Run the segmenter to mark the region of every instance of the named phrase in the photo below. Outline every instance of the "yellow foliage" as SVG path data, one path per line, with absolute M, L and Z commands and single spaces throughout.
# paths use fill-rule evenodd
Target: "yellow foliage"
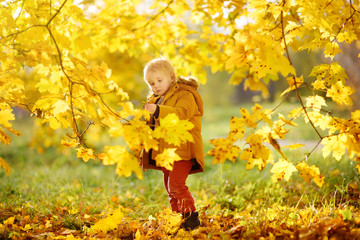
M 15 120 L 15 117 L 13 113 L 11 108 L 5 108 L 0 106 L 0 125 L 4 126 L 5 128 L 9 128 L 13 125 L 8 121 Z
M 77 146 L 78 144 L 78 142 L 74 139 L 73 139 L 70 141 L 69 141 L 62 139 L 61 142 L 61 144 L 67 147 L 69 147 L 73 148 Z
M 312 179 L 316 185 L 320 187 L 322 187 L 324 183 L 324 176 L 322 173 L 320 176 L 320 172 L 319 168 L 314 165 L 313 164 L 310 168 L 306 162 L 301 162 L 296 165 L 297 170 L 301 171 L 299 175 L 307 182 L 308 182 L 309 184 Z
M 215 164 L 220 163 L 224 163 L 226 159 L 231 160 L 229 161 L 235 162 L 235 161 L 239 154 L 240 150 L 239 146 L 234 145 L 234 140 L 230 138 L 220 138 L 216 139 L 212 139 L 209 141 L 215 148 L 211 149 L 206 153 L 214 157 L 212 163 Z
M 324 138 L 321 142 L 322 146 L 323 144 L 324 146 L 322 149 L 323 157 L 325 158 L 330 155 L 331 151 L 333 153 L 332 155 L 335 159 L 339 161 L 345 153 L 346 151 L 346 146 L 347 138 L 346 134 L 338 134 L 340 135 L 335 135 Z
M 347 86 L 344 86 L 342 82 L 340 81 L 339 81 L 332 85 L 330 89 L 328 89 L 326 96 L 332 98 L 332 100 L 340 105 L 344 104 L 347 105 L 351 105 L 353 104 L 351 99 L 350 96 L 354 91 L 351 87 Z
M 5 171 L 8 177 L 10 175 L 11 169 L 10 167 L 3 158 L 0 157 L 0 167 L 4 168 Z
M 162 230 L 168 234 L 173 234 L 177 232 L 179 230 L 182 219 L 181 214 L 177 213 L 178 212 L 174 212 L 169 208 L 167 208 L 157 214 L 157 220 L 159 221 L 160 227 Z
M 244 160 L 248 160 L 247 161 L 246 169 L 249 170 L 253 168 L 255 166 L 257 166 L 258 170 L 261 171 L 264 169 L 268 162 L 272 161 L 272 157 L 271 152 L 266 146 L 261 143 L 265 141 L 266 137 L 260 134 L 251 134 L 246 138 L 246 142 L 250 147 L 244 150 L 240 155 L 240 159 Z
M 294 90 L 297 88 L 298 88 L 303 84 L 304 80 L 303 81 L 303 76 L 299 77 L 301 78 L 291 77 L 286 78 L 287 82 L 288 82 L 289 86 L 286 90 L 282 92 L 280 96 L 283 96 L 284 94 Z
M 165 149 L 162 153 L 158 154 L 155 159 L 156 161 L 156 165 L 162 167 L 166 168 L 167 170 L 172 171 L 174 162 L 177 161 L 181 160 L 181 158 L 175 153 L 176 149 L 177 148 L 168 148 L 170 149 Z
M 15 220 L 15 216 L 11 217 L 10 217 L 2 222 L 4 223 L 2 224 L 7 225 L 13 225 Z
M 296 167 L 291 163 L 284 159 L 278 159 L 280 160 L 276 162 L 270 171 L 272 174 L 273 172 L 272 181 L 274 182 L 278 182 L 283 180 L 284 179 L 288 182 L 293 172 L 297 171 Z
M 127 150 L 125 146 L 122 146 L 119 145 L 115 146 L 106 146 L 104 150 L 105 150 L 105 152 L 97 155 L 97 157 L 101 160 L 104 165 L 112 165 L 117 164 L 116 171 L 116 172 L 119 176 L 123 176 L 127 177 L 131 176 L 132 172 L 134 171 L 140 180 L 141 178 L 142 180 L 142 172 L 138 162 L 137 158 Z
M 79 141 L 60 141 L 63 145 L 77 149 L 77 155 L 85 161 L 99 157 L 106 164 L 117 164 L 117 174 L 128 176 L 133 170 L 140 176 L 138 165 L 134 157 L 142 148 L 146 150 L 157 149 L 158 140 L 162 139 L 175 146 L 193 140 L 190 133 L 193 124 L 170 115 L 160 121 L 160 127 L 152 131 L 145 121 L 149 119 L 149 114 L 135 107 L 135 102 L 141 102 L 139 95 L 143 93 L 144 84 L 141 73 L 145 62 L 157 56 L 168 57 L 175 67 L 177 75 L 195 75 L 202 83 L 206 82 L 206 68 L 210 67 L 212 72 L 225 71 L 232 75 L 230 82 L 234 84 L 243 83 L 245 90 L 260 91 L 265 99 L 269 94 L 268 85 L 270 81 L 287 80 L 288 87 L 282 91 L 281 97 L 298 87 L 307 86 L 313 94 L 299 92 L 306 101 L 305 105 L 301 102 L 299 108 L 290 111 L 286 120 L 281 114 L 276 122 L 271 121 L 271 112 L 256 104 L 251 110 L 240 109 L 241 116 L 231 118 L 229 136 L 211 141 L 215 148 L 207 152 L 214 157 L 213 163 L 224 162 L 227 158 L 234 162 L 238 156 L 248 161 L 247 170 L 257 166 L 261 171 L 272 158 L 271 152 L 263 143 L 268 142 L 282 154 L 277 139 L 283 139 L 290 130 L 286 129 L 286 125 L 297 127 L 293 120 L 301 116 L 315 127 L 328 132 L 322 139 L 324 157 L 332 154 L 339 161 L 347 150 L 351 159 L 359 155 L 359 113 L 354 112 L 352 118 L 347 120 L 327 114 L 323 108 L 331 100 L 340 105 L 353 105 L 351 97 L 354 91 L 347 82 L 348 77 L 344 68 L 332 60 L 341 53 L 340 44 L 348 45 L 357 39 L 359 33 L 357 4 L 350 1 L 263 1 L 259 0 L 239 1 L 168 1 L 151 1 L 151 7 L 142 1 L 128 1 L 124 4 L 114 0 L 105 0 L 95 4 L 86 1 L 82 3 L 28 0 L 23 2 L 7 0 L 0 12 L 0 63 L 0 141 L 8 145 L 11 139 L 6 131 L 19 135 L 18 131 L 11 128 L 11 121 L 15 119 L 12 106 L 21 106 L 55 131 L 44 131 L 39 128 L 36 138 L 46 146 L 54 145 L 57 135 L 64 134 L 63 128 Z M 321 50 L 330 63 L 314 66 L 309 76 L 315 79 L 305 83 L 303 76 L 297 76 L 290 52 Z M 95 141 L 101 145 L 101 133 L 109 141 L 117 140 L 124 144 L 119 150 L 117 146 L 106 148 L 103 154 L 77 146 L 86 146 L 86 141 Z M 245 140 L 248 147 L 241 152 L 235 142 Z M 131 159 L 126 164 L 122 157 L 114 153 L 115 148 Z M 192 27 L 188 20 L 202 26 Z M 318 91 L 326 94 L 327 99 L 319 95 Z
M 121 224 L 124 215 L 121 209 L 119 208 L 116 210 L 108 216 L 102 219 L 101 219 L 92 226 L 91 229 L 95 232 L 103 232 L 105 233 L 112 230 L 115 230 L 119 224 Z
M 194 141 L 192 136 L 189 132 L 194 126 L 195 125 L 186 120 L 180 120 L 178 116 L 174 113 L 170 113 L 172 114 L 168 114 L 165 118 L 160 119 L 160 126 L 156 127 L 154 131 L 153 136 L 158 139 L 162 138 L 163 139 L 168 143 L 176 146 L 180 146 L 180 144 L 187 142 L 192 142 Z
M 78 148 L 77 149 L 77 156 L 78 158 L 82 158 L 84 162 L 88 162 L 91 159 L 95 159 L 94 150 L 90 148 L 86 148 L 86 149 L 82 147 Z
M 52 106 L 54 107 L 53 112 L 54 116 L 59 115 L 57 114 L 63 113 L 70 109 L 69 105 L 65 102 L 63 100 L 59 100 Z
M 327 106 L 327 105 L 324 98 L 320 96 L 316 95 L 317 96 L 311 96 L 306 98 L 306 107 L 312 108 L 314 112 L 315 111 L 318 112 L 320 111 L 322 106 Z

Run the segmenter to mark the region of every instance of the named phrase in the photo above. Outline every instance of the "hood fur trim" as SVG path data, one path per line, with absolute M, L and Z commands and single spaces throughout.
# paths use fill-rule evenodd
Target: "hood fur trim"
M 182 84 L 190 86 L 196 88 L 194 89 L 198 89 L 199 85 L 199 84 L 198 80 L 193 77 L 189 76 L 191 77 L 185 77 L 182 76 L 178 77 L 176 81 L 178 84 Z

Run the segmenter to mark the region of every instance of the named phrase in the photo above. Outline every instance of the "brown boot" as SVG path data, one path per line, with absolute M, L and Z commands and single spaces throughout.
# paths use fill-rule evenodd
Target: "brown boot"
M 181 228 L 183 228 L 188 231 L 196 228 L 200 225 L 200 221 L 198 216 L 199 216 L 197 211 L 193 211 L 195 212 L 182 213 L 183 221 L 181 225 Z

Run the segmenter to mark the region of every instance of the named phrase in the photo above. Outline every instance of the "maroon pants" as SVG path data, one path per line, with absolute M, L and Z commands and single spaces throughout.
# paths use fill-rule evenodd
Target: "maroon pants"
M 194 204 L 194 200 L 191 194 L 186 185 L 186 180 L 188 176 L 192 166 L 192 162 L 183 160 L 184 161 L 178 161 L 174 162 L 173 169 L 172 171 L 166 170 L 168 169 L 162 168 L 164 176 L 164 184 L 169 196 L 170 205 L 173 211 L 183 213 L 197 211 Z

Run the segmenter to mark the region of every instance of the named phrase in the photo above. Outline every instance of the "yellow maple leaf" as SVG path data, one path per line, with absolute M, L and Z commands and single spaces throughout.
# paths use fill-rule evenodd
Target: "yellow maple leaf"
M 300 116 L 301 112 L 302 114 L 304 110 L 302 107 L 298 107 L 294 109 L 289 112 L 288 117 L 289 118 L 295 119 Z
M 176 146 L 180 146 L 181 143 L 189 142 L 193 142 L 193 138 L 191 134 L 189 132 L 194 126 L 195 125 L 186 120 L 180 120 L 178 116 L 174 113 L 172 113 L 168 115 L 160 120 L 160 126 L 159 126 L 155 128 L 153 136 L 158 139 L 160 138 L 164 139 L 167 143 L 172 144 Z
M 67 235 L 65 239 L 66 240 L 80 240 L 81 238 L 74 237 L 71 233 L 70 235 Z
M 15 220 L 15 219 L 14 215 L 13 217 L 9 217 L 8 219 L 3 221 L 3 223 L 5 226 L 8 225 L 13 225 Z
M 97 156 L 102 162 L 105 165 L 112 165 L 130 157 L 130 154 L 124 146 L 117 145 L 115 146 L 105 146 L 105 153 L 99 154 Z
M 324 98 L 320 96 L 316 95 L 317 96 L 311 96 L 306 98 L 306 107 L 310 107 L 313 108 L 313 111 L 317 111 L 318 112 L 320 111 L 322 106 L 327 106 Z
M 165 210 L 158 213 L 157 216 L 158 222 L 160 223 L 161 229 L 165 232 L 169 234 L 174 234 L 179 228 L 181 224 L 182 220 L 182 218 L 180 214 L 176 212 L 173 212 L 170 208 L 166 208 Z
M 322 187 L 324 183 L 324 175 L 320 175 L 320 171 L 319 168 L 314 165 L 313 164 L 310 168 L 307 163 L 303 162 L 301 162 L 297 164 L 296 167 L 300 172 L 300 174 L 299 174 L 306 182 L 310 183 L 312 179 L 313 181 L 314 179 L 314 183 L 318 185 L 320 187 Z
M 9 145 L 11 141 L 11 139 L 0 127 L 0 141 L 7 145 Z
M 109 133 L 112 137 L 116 137 L 123 136 L 124 133 L 123 128 L 123 124 L 116 118 L 112 116 L 108 116 L 102 120 L 102 123 L 108 126 L 109 128 Z
M 354 91 L 351 87 L 343 85 L 342 81 L 337 81 L 335 84 L 331 85 L 331 88 L 327 90 L 327 92 L 326 96 L 332 98 L 332 100 L 340 105 L 344 104 L 347 105 L 352 105 L 353 103 L 350 97 L 351 94 L 355 92 Z
M 124 216 L 124 215 L 120 208 L 116 210 L 108 216 L 102 219 L 101 219 L 92 226 L 91 229 L 96 232 L 103 232 L 105 233 L 112 230 L 116 229 L 121 222 Z
M 120 145 L 117 145 L 113 146 L 105 146 L 105 152 L 97 155 L 97 157 L 101 160 L 104 165 L 112 165 L 117 164 L 116 171 L 116 172 L 119 176 L 123 176 L 127 177 L 131 176 L 132 172 L 134 171 L 138 178 L 141 179 L 143 177 L 141 169 L 139 165 L 138 159 L 126 149 L 126 147 Z
M 239 154 L 240 150 L 239 146 L 234 145 L 234 140 L 230 138 L 220 138 L 216 139 L 212 139 L 208 142 L 216 147 L 212 149 L 207 152 L 208 155 L 213 156 L 214 156 L 212 164 L 223 163 L 227 159 L 233 162 L 235 162 L 235 161 Z
M 84 162 L 88 162 L 90 158 L 91 159 L 95 159 L 94 150 L 90 148 L 86 148 L 86 149 L 82 147 L 76 149 L 77 151 L 77 156 L 78 158 L 82 158 Z
M 242 118 L 247 127 L 256 128 L 257 124 L 257 122 L 255 122 L 259 119 L 254 118 L 249 112 L 247 109 L 242 108 L 241 107 L 240 112 L 242 116 Z
M 65 102 L 63 100 L 59 100 L 52 106 L 54 107 L 53 112 L 54 116 L 59 115 L 57 114 L 63 113 L 70 109 L 69 105 Z
M 4 109 L 0 109 L 0 125 L 4 125 L 2 126 L 10 128 L 13 125 L 8 121 L 15 120 L 15 117 L 13 113 L 12 114 L 12 110 L 11 108 L 8 108 Z
M 282 92 L 280 96 L 282 96 L 287 93 L 294 90 L 294 89 L 299 88 L 304 81 L 302 76 L 299 78 L 296 77 L 294 82 L 294 77 L 292 76 L 287 78 L 286 77 L 287 83 L 288 81 L 289 87 L 287 89 Z M 296 86 L 295 84 L 296 82 Z
M 261 130 L 259 133 L 249 135 L 246 139 L 246 143 L 250 145 L 250 148 L 245 149 L 242 153 L 241 153 L 239 158 L 242 160 L 247 160 L 246 170 L 250 170 L 255 166 L 257 166 L 258 170 L 261 171 L 264 169 L 267 163 L 273 160 L 272 157 L 271 152 L 263 143 L 262 145 L 263 140 L 265 141 L 267 134 L 267 129 L 269 128 L 263 128 L 262 131 L 264 132 L 265 136 L 261 133 L 260 134 Z
M 25 227 L 20 227 L 21 229 L 22 230 L 26 232 L 32 229 L 33 228 L 29 225 L 31 224 L 26 224 Z
M 293 172 L 297 171 L 296 167 L 291 163 L 287 161 L 284 159 L 279 159 L 279 161 L 275 163 L 270 172 L 273 173 L 272 177 L 272 181 L 274 182 L 278 182 L 284 179 L 288 182 Z
M 350 134 L 347 135 L 347 140 L 346 144 L 348 152 L 350 158 L 352 158 L 356 155 L 354 154 L 360 155 L 360 148 L 358 132 L 358 127 L 353 128 L 355 129 L 350 128 Z M 358 122 L 357 126 L 359 124 Z
M 138 159 L 134 156 L 131 154 L 129 154 L 127 159 L 123 158 L 122 157 L 122 161 L 118 161 L 117 163 L 116 172 L 121 178 L 121 176 L 130 177 L 133 171 L 134 173 L 135 171 L 136 176 L 140 179 L 144 178 L 143 177 L 142 171 L 139 165 Z
M 78 142 L 74 139 L 70 140 L 70 141 L 62 139 L 61 142 L 61 144 L 67 147 L 73 148 L 77 146 L 78 144 Z
M 49 125 L 51 129 L 56 130 L 60 128 L 62 126 L 59 120 L 56 118 L 52 116 L 47 120 L 49 121 Z
M 245 129 L 245 123 L 243 118 L 232 117 L 230 121 L 230 133 L 232 138 L 240 140 L 244 137 Z
M 337 54 L 342 52 L 340 48 L 338 43 L 335 41 L 331 42 L 329 42 L 325 44 L 324 54 L 326 58 L 327 57 L 331 58 L 331 61 Z
M 337 160 L 339 161 L 346 152 L 346 146 L 347 138 L 346 134 L 341 134 L 337 135 L 326 137 L 322 139 L 321 144 L 325 146 L 322 149 L 322 153 L 324 158 L 326 158 L 332 151 L 333 153 L 333 157 Z
M 285 124 L 293 126 L 297 126 L 298 125 L 294 122 L 290 120 L 285 119 L 285 118 L 281 113 L 277 114 L 279 115 L 279 119 Z
M 5 171 L 8 177 L 10 175 L 11 169 L 10 167 L 4 159 L 0 157 L 0 167 L 4 168 Z
M 174 162 L 177 161 L 181 160 L 181 158 L 175 153 L 176 149 L 177 148 L 167 148 L 169 149 L 165 149 L 162 153 L 157 155 L 155 159 L 156 161 L 156 165 L 162 167 L 166 168 L 167 170 L 172 171 Z
M 157 150 L 158 148 L 158 140 L 154 139 L 152 134 L 153 132 L 151 129 L 145 122 L 138 119 L 132 119 L 129 124 L 124 125 L 122 129 L 123 131 L 123 136 L 130 149 L 143 148 L 147 151 L 151 149 L 153 149 Z
M 351 118 L 358 121 L 360 120 L 360 110 L 355 110 L 357 111 L 351 112 Z

